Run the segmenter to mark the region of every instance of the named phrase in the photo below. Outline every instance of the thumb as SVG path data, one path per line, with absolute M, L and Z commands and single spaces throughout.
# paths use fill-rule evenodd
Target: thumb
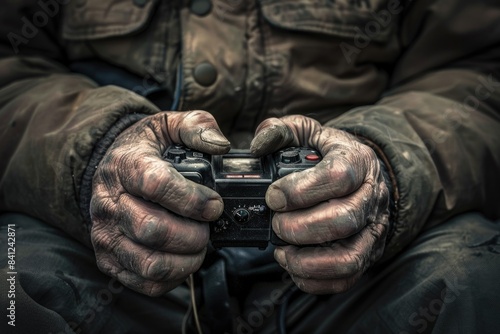
M 180 143 L 192 149 L 209 154 L 222 154 L 227 153 L 230 149 L 230 143 L 222 133 L 216 121 L 212 115 L 205 111 L 197 110 L 188 112 L 169 112 L 167 126 L 169 135 L 172 141 L 176 143 Z
M 295 137 L 291 129 L 281 119 L 275 118 L 270 118 L 263 121 L 258 127 L 256 131 L 255 136 L 250 145 L 251 153 L 255 156 L 261 156 L 272 153 L 288 145 L 296 145 L 295 141 Z

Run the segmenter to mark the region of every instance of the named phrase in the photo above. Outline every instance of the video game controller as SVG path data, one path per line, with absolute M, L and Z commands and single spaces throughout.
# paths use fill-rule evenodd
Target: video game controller
M 265 194 L 270 184 L 276 180 L 294 172 L 300 171 L 313 167 L 321 160 L 321 156 L 316 150 L 302 147 L 294 147 L 283 149 L 273 154 L 260 158 L 253 157 L 249 150 L 232 150 L 224 155 L 210 155 L 194 151 L 182 146 L 169 146 L 165 152 L 163 158 L 172 164 L 175 169 L 188 179 L 211 188 L 220 194 L 224 202 L 224 211 L 218 220 L 210 223 L 210 241 L 215 248 L 230 247 L 258 247 L 265 250 L 269 242 L 276 245 L 286 245 L 284 241 L 278 238 L 271 228 L 271 223 L 274 212 L 267 207 L 265 200 Z

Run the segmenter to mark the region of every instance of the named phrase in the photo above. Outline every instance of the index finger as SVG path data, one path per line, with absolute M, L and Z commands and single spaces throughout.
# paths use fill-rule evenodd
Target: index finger
M 347 196 L 357 190 L 364 183 L 368 168 L 367 163 L 363 159 L 359 159 L 353 154 L 344 154 L 346 150 L 344 145 L 337 144 L 324 156 L 323 160 L 314 167 L 300 172 L 292 173 L 282 178 L 271 184 L 266 194 L 266 201 L 270 208 L 275 211 L 288 211 L 302 208 L 306 208 L 329 199 Z
M 159 204 L 163 207 L 182 216 L 197 220 L 208 221 L 212 221 L 218 218 L 222 214 L 223 208 L 223 201 L 219 194 L 207 187 L 188 180 L 176 170 L 170 163 L 155 157 L 146 157 L 135 163 L 135 170 L 119 171 L 119 177 L 124 188 L 131 194 Z
M 259 156 L 272 153 L 284 147 L 291 146 L 300 146 L 313 148 L 319 150 L 324 157 L 335 143 L 348 141 L 355 141 L 354 137 L 340 130 L 329 127 L 324 127 L 317 121 L 311 118 L 300 115 L 291 115 L 280 118 L 269 118 L 264 120 L 258 127 L 250 149 L 254 155 Z

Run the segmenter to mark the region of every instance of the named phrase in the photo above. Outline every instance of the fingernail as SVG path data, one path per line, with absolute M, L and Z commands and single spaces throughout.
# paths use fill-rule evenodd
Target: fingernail
M 210 129 L 205 129 L 201 132 L 200 136 L 202 140 L 202 141 L 220 146 L 228 146 L 231 144 L 230 143 L 223 135 L 219 130 L 212 128 L 208 128 Z
M 222 213 L 223 209 L 223 204 L 221 201 L 217 200 L 210 200 L 205 204 L 205 208 L 203 209 L 202 218 L 206 219 L 207 220 L 214 220 L 218 218 Z
M 284 250 L 280 248 L 276 248 L 274 253 L 275 257 L 275 258 L 280 265 L 286 268 L 288 268 L 285 252 Z
M 256 135 L 253 139 L 250 145 L 251 153 L 255 155 L 255 154 L 259 154 L 263 152 L 266 152 L 271 147 L 276 148 L 273 142 L 276 139 L 271 135 L 273 134 L 272 130 L 276 127 L 271 127 L 273 128 L 267 128 L 263 130 L 256 134 Z
M 266 201 L 269 206 L 272 210 L 279 210 L 284 209 L 287 203 L 286 198 L 284 194 L 280 189 L 275 186 L 271 185 L 268 190 L 266 194 Z

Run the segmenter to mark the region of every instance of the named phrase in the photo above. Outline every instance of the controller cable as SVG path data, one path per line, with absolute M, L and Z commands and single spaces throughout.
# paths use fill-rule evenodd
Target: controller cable
M 193 314 L 195 323 L 198 334 L 203 334 L 203 333 L 199 319 L 197 306 L 196 303 L 195 291 L 193 274 L 192 273 L 186 281 L 189 287 L 190 291 L 190 303 L 187 310 L 185 315 L 184 316 L 182 326 L 182 334 L 186 334 L 187 322 L 192 312 Z

